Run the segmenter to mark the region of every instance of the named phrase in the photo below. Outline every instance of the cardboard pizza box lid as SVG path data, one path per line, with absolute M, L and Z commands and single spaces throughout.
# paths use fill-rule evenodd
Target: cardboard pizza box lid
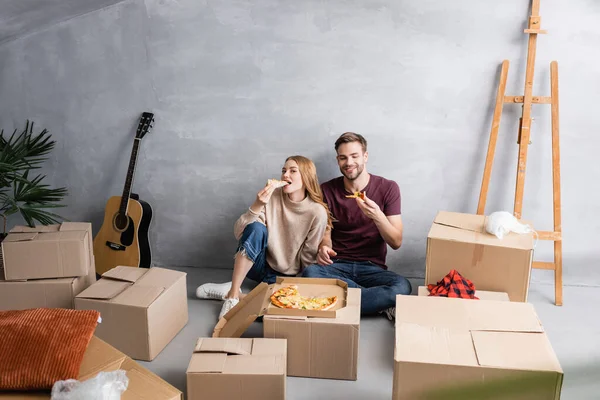
M 276 283 L 271 285 L 263 282 L 258 285 L 234 307 L 220 319 L 214 329 L 213 337 L 222 337 L 239 338 L 259 316 L 268 315 L 284 316 L 303 319 L 307 317 L 330 318 L 336 318 L 347 304 L 347 295 L 348 287 L 346 282 L 336 279 L 314 278 L 278 277 Z M 338 296 L 338 302 L 332 309 L 323 311 L 317 310 L 282 309 L 271 304 L 270 295 L 281 287 L 297 283 L 301 294 L 312 296 Z

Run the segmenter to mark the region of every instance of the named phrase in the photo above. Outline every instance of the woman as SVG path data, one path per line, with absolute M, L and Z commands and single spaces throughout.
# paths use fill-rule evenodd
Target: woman
M 324 202 L 314 163 L 305 156 L 292 156 L 287 158 L 282 169 L 281 180 L 288 183 L 278 189 L 275 183 L 269 184 L 258 193 L 255 201 L 234 225 L 234 235 L 239 242 L 234 261 L 234 268 L 231 282 L 220 284 L 207 283 L 197 288 L 197 297 L 207 299 L 225 299 L 219 319 L 238 303 L 241 293 L 241 284 L 246 276 L 254 281 L 261 282 L 274 283 L 277 276 L 295 276 L 305 267 L 315 263 L 319 244 L 327 227 L 332 228 L 331 215 L 327 206 Z

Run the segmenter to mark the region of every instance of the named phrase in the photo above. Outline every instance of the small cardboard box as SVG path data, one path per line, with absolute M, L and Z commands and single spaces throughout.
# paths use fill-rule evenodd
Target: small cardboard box
M 108 372 L 120 369 L 125 370 L 129 380 L 127 388 L 122 394 L 121 400 L 137 400 L 142 399 L 165 400 L 183 400 L 183 393 L 156 375 L 100 339 L 93 335 L 84 355 L 80 369 L 78 380 L 83 381 L 93 378 L 100 372 Z M 0 392 L 0 399 L 29 400 L 50 400 L 50 393 L 38 392 L 10 392 Z
M 261 283 L 220 320 L 213 333 L 213 337 L 240 337 L 258 316 L 264 316 L 263 320 L 264 338 L 287 338 L 287 375 L 292 376 L 350 380 L 357 380 L 360 322 L 361 294 L 360 289 L 348 288 L 345 282 L 335 279 L 278 277 L 275 285 Z M 309 296 L 338 296 L 338 303 L 333 309 L 325 311 L 314 311 L 282 309 L 270 304 L 270 295 L 279 288 L 292 284 L 298 285 L 299 294 Z
M 239 338 L 235 339 L 221 338 L 199 338 L 186 372 L 187 382 L 187 400 L 284 400 L 286 396 L 286 356 L 287 352 L 286 339 L 253 339 Z
M 1 244 L 1 249 L 5 280 L 21 280 L 69 277 L 87 276 L 90 268 L 94 268 L 91 223 L 66 222 L 56 225 L 38 226 L 34 228 L 19 226 L 13 227 Z
M 512 232 L 501 239 L 484 231 L 486 216 L 442 211 L 438 213 L 429 232 L 427 242 L 426 267 L 425 285 L 435 284 L 442 279 L 450 270 L 455 269 L 472 282 L 477 290 L 500 292 L 506 292 L 511 301 L 527 302 L 533 255 L 533 233 L 517 234 Z
M 74 301 L 75 296 L 91 285 L 96 281 L 96 274 L 94 269 L 90 268 L 87 276 L 72 278 L 62 278 L 31 280 L 17 281 L 5 281 L 2 279 L 3 273 L 0 268 L 0 311 L 5 310 L 20 310 L 34 308 L 64 308 L 71 309 L 75 308 Z
M 507 293 L 501 292 L 480 291 L 476 290 L 475 292 L 475 296 L 482 300 L 510 301 Z M 427 287 L 423 286 L 418 286 L 418 296 L 429 296 L 429 291 Z
M 101 279 L 75 297 L 75 309 L 94 309 L 101 313 L 102 321 L 96 329 L 96 335 L 132 358 L 147 361 L 153 360 L 188 322 L 186 274 L 182 272 L 155 267 L 149 269 L 119 266 L 104 273 Z
M 447 398 L 450 392 L 455 398 L 488 398 L 481 393 L 494 393 L 494 399 L 560 399 L 563 376 L 563 371 L 532 305 L 528 303 L 448 298 L 438 297 L 397 295 L 393 393 L 393 400 L 408 399 L 412 400 L 442 398 Z

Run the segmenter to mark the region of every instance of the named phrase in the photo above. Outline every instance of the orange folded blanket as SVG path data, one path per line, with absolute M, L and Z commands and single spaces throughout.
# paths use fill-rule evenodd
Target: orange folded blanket
M 84 354 L 96 328 L 100 313 L 92 310 L 53 309 L 40 308 L 36 309 L 0 311 L 0 390 L 50 390 L 57 380 L 77 379 Z

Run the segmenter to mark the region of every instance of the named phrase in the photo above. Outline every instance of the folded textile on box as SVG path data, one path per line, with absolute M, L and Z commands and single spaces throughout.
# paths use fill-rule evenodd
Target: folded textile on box
M 454 269 L 452 269 L 445 277 L 436 284 L 430 284 L 427 286 L 430 293 L 429 296 L 434 296 L 469 299 L 478 299 L 475 295 L 475 287 L 471 281 L 463 277 L 459 272 Z
M 99 311 L 63 309 L 37 308 L 35 309 L 0 311 L 0 381 L 0 390 L 22 391 L 27 390 L 50 390 L 56 381 L 70 379 L 77 379 L 84 354 L 96 328 L 100 316 Z

